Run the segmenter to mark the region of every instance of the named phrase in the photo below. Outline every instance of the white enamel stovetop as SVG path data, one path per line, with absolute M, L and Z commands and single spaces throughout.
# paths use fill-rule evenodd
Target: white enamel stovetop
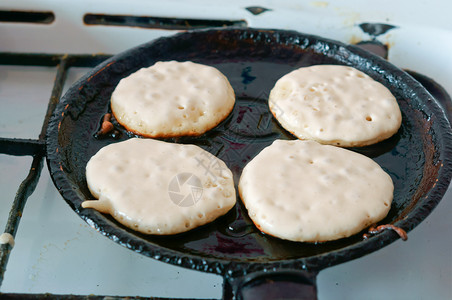
M 439 0 L 425 1 L 377 1 L 234 1 L 150 1 L 100 0 L 92 1 L 22 0 L 1 0 L 0 10 L 21 10 L 54 11 L 55 21 L 50 24 L 0 23 L 0 52 L 91 53 L 105 53 L 114 54 L 162 35 L 173 35 L 174 31 L 111 26 L 85 26 L 82 21 L 84 13 L 93 13 L 202 19 L 245 19 L 251 27 L 293 29 L 350 43 L 370 38 L 357 25 L 364 22 L 387 23 L 398 27 L 378 37 L 379 41 L 389 45 L 389 61 L 402 68 L 407 68 L 433 78 L 452 95 L 452 23 L 449 16 L 452 9 L 452 2 Z M 156 261 L 130 251 L 100 235 L 77 216 L 59 195 L 45 167 L 38 186 L 27 203 L 0 292 L 21 293 L 87 294 L 174 297 L 220 298 L 222 291 L 222 277 L 184 269 Z M 443 200 L 428 218 L 410 233 L 406 243 L 400 240 L 370 255 L 322 271 L 318 276 L 319 300 L 336 299 L 452 299 L 452 236 L 451 232 L 452 192 L 450 187 Z M 55 68 L 0 66 L 0 137 L 36 138 L 40 130 L 55 74 Z M 0 225 L 4 226 L 17 188 L 27 173 L 32 158 L 0 155 Z M 71 69 L 68 82 L 75 82 L 87 69 Z M 261 6 L 272 10 L 254 16 L 245 7 Z

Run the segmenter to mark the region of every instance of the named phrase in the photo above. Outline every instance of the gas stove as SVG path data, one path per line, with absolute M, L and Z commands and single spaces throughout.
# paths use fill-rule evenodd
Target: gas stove
M 438 94 L 446 112 L 451 116 L 452 72 L 452 25 L 448 16 L 452 3 L 441 1 L 373 1 L 372 6 L 362 1 L 259 1 L 231 1 L 220 3 L 208 1 L 156 1 L 86 0 L 68 3 L 54 0 L 24 1 L 3 0 L 0 6 L 0 135 L 2 139 L 0 159 L 1 178 L 0 225 L 15 232 L 14 247 L 2 245 L 2 252 L 8 251 L 10 257 L 0 263 L 4 277 L 0 284 L 0 293 L 23 296 L 23 294 L 73 295 L 131 296 L 181 298 L 221 298 L 223 281 L 221 276 L 186 269 L 154 260 L 129 250 L 103 237 L 77 216 L 62 198 L 53 184 L 46 167 L 36 174 L 42 162 L 33 158 L 39 155 L 43 123 L 48 108 L 80 77 L 107 57 L 156 38 L 191 29 L 226 26 L 290 29 L 362 46 L 386 56 L 391 63 L 408 71 Z M 408 234 L 408 242 L 399 240 L 380 250 L 361 258 L 323 270 L 317 277 L 318 299 L 452 299 L 452 237 L 450 233 L 452 205 L 452 192 L 450 187 L 440 204 L 422 223 Z M 13 139 L 23 144 L 23 150 L 11 149 L 7 142 Z M 24 196 L 29 188 L 31 193 L 36 180 L 36 188 L 28 199 Z

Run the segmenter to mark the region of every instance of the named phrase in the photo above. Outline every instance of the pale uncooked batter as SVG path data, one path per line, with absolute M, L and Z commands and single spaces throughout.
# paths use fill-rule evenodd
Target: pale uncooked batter
M 244 169 L 239 182 L 239 193 L 248 211 L 249 216 L 260 230 L 270 235 L 289 240 L 307 242 L 319 242 L 340 239 L 354 234 L 384 218 L 390 210 L 394 188 L 390 176 L 376 163 L 370 158 L 346 149 L 328 145 L 322 145 L 314 141 L 306 141 L 298 140 L 290 141 L 276 140 L 273 144 L 260 152 Z
M 146 234 L 174 234 L 184 232 L 212 221 L 228 212 L 236 204 L 236 195 L 231 171 L 227 167 L 223 162 L 208 152 L 197 146 L 170 143 L 149 139 L 143 139 L 134 138 L 126 141 L 108 145 L 102 149 L 89 160 L 86 169 L 86 175 L 88 186 L 93 196 L 100 200 L 90 200 L 82 203 L 83 208 L 93 208 L 103 213 L 108 213 L 121 223 L 133 229 Z
M 269 107 L 275 117 L 284 128 L 300 139 L 312 139 L 321 143 L 347 147 L 358 146 L 364 146 L 376 143 L 388 138 L 395 134 L 401 125 L 401 113 L 396 99 L 386 87 L 359 70 L 347 66 L 333 65 L 316 65 L 295 70 L 279 79 L 271 91 L 269 99 Z
M 130 131 L 143 136 L 152 137 L 159 137 L 194 136 L 200 135 L 216 126 L 227 117 L 234 107 L 235 99 L 235 94 L 227 78 L 215 68 L 210 66 L 189 62 L 167 61 L 169 62 L 158 62 L 150 67 L 141 69 L 120 81 L 111 97 L 111 109 L 118 122 Z

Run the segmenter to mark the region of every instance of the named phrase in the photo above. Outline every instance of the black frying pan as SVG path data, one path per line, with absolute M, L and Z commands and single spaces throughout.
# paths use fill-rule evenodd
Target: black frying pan
M 171 142 L 196 144 L 224 160 L 233 172 L 236 183 L 243 168 L 257 153 L 276 139 L 294 139 L 272 117 L 267 107 L 267 96 L 277 79 L 295 68 L 317 64 L 339 64 L 353 66 L 388 87 L 398 100 L 403 116 L 402 126 L 395 136 L 376 145 L 352 149 L 375 159 L 391 176 L 395 184 L 394 201 L 388 216 L 380 224 L 393 224 L 409 232 L 422 221 L 440 201 L 450 182 L 452 173 L 452 142 L 450 125 L 435 100 L 420 84 L 407 74 L 384 60 L 358 48 L 333 41 L 292 31 L 245 29 L 226 29 L 188 32 L 153 41 L 113 57 L 94 69 L 70 88 L 59 104 L 49 125 L 47 140 L 47 161 L 54 183 L 66 201 L 88 224 L 121 245 L 155 259 L 184 267 L 222 275 L 225 279 L 224 298 L 254 298 L 261 294 L 271 298 L 275 295 L 316 298 L 315 277 L 321 269 L 353 259 L 379 249 L 399 238 L 393 230 L 384 231 L 367 239 L 363 239 L 362 233 L 337 241 L 315 244 L 289 242 L 260 233 L 253 225 L 240 201 L 228 214 L 212 223 L 186 233 L 169 237 L 144 235 L 126 228 L 110 217 L 91 209 L 81 209 L 81 201 L 92 198 L 87 188 L 85 177 L 85 166 L 90 157 L 107 144 L 127 139 L 132 136 L 115 122 L 116 134 L 102 137 L 96 136 L 103 116 L 108 112 L 110 95 L 121 78 L 161 60 L 189 60 L 214 66 L 228 77 L 236 93 L 237 102 L 231 115 L 216 128 L 199 137 L 187 137 L 167 140 Z

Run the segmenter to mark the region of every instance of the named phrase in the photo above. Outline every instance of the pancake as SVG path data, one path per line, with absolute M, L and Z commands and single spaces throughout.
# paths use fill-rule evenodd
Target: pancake
M 233 108 L 235 101 L 234 91 L 226 77 L 214 67 L 190 62 L 165 61 L 156 63 L 150 67 L 141 69 L 120 81 L 111 96 L 111 108 L 116 120 L 128 130 L 138 135 L 158 138 L 184 136 L 196 136 L 202 134 L 216 126 L 229 115 Z
M 97 200 L 89 200 L 82 203 L 82 208 L 93 208 L 103 213 L 109 214 L 119 222 L 132 229 L 147 234 L 165 235 L 181 233 L 210 222 L 227 213 L 236 203 L 236 196 L 232 173 L 222 161 L 198 146 L 170 143 L 149 139 L 132 138 L 128 140 L 109 145 L 99 150 L 88 162 L 86 168 L 86 178 L 89 190 Z
M 401 125 L 401 113 L 396 99 L 386 87 L 359 70 L 347 66 L 333 65 L 318 65 L 309 67 L 300 68 L 285 75 L 277 81 L 269 96 L 269 106 L 272 113 L 282 126 L 298 138 L 314 140 L 321 143 L 347 147 L 367 146 L 389 138 L 396 133 Z
M 323 242 L 348 237 L 383 219 L 390 210 L 394 188 L 390 176 L 376 163 L 370 158 L 346 149 L 328 145 L 322 145 L 314 141 L 306 141 L 298 140 L 290 141 L 276 140 L 273 144 L 263 150 L 244 167 L 239 183 L 239 193 L 251 219 L 262 232 L 283 239 L 301 242 Z

